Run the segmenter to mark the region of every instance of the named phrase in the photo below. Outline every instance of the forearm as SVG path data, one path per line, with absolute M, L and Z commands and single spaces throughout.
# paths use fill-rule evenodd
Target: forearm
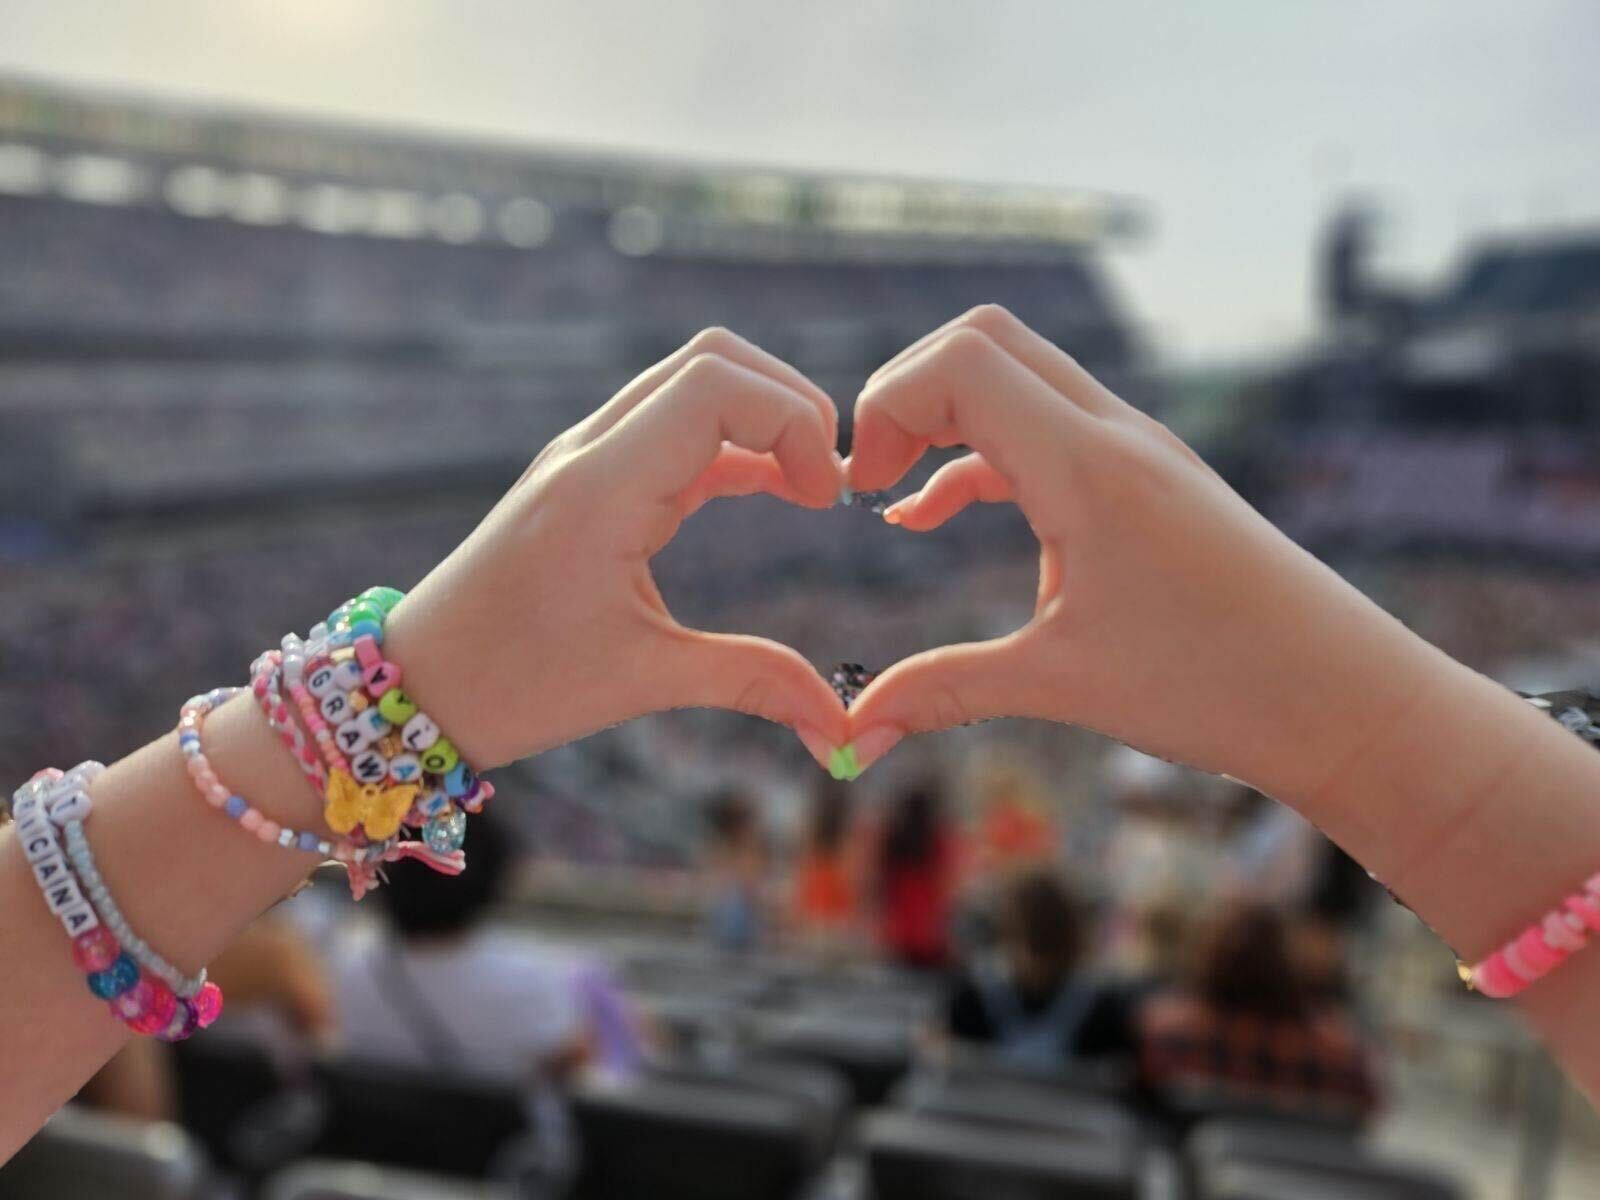
M 1600 753 L 1514 693 L 1418 641 L 1397 661 L 1374 666 L 1406 680 L 1404 703 L 1392 708 L 1318 787 L 1284 797 L 1384 882 L 1464 960 L 1474 963 L 1543 915 L 1600 869 Z M 1577 955 L 1524 993 L 1517 1002 L 1574 1080 L 1592 1099 L 1600 1095 L 1600 1035 L 1586 1015 L 1600 995 L 1600 955 L 1592 951 Z M 1359 714 L 1359 700 L 1351 712 L 1329 702 L 1329 722 Z
M 208 806 L 195 791 L 173 733 L 110 766 L 91 788 L 95 808 L 86 830 L 99 870 L 133 929 L 183 971 L 192 972 L 210 961 L 245 925 L 290 891 L 318 864 L 316 855 L 266 845 Z M 0 1108 L 0 1162 L 16 1150 L 49 1114 L 71 1097 L 130 1035 L 88 991 L 59 923 L 50 915 L 10 825 L 0 835 L 0 952 L 7 983 L 0 995 L 0 1073 L 5 1098 Z M 320 827 L 320 804 L 248 695 L 241 695 L 214 713 L 205 724 L 204 744 L 219 777 L 266 814 L 297 828 Z

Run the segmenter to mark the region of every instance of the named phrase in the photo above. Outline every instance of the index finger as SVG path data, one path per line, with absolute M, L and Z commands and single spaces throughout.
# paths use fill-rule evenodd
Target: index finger
M 1020 493 L 1051 471 L 1060 472 L 1064 447 L 1091 432 L 1096 419 L 1066 399 L 983 332 L 963 326 L 946 333 L 872 379 L 857 401 L 848 484 L 857 490 L 882 490 L 896 483 L 930 445 L 961 442 L 980 452 Z

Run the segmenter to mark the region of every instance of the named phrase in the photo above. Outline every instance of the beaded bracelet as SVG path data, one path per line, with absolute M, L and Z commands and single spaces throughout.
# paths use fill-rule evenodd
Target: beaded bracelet
M 71 937 L 73 962 L 86 972 L 90 993 L 108 1002 L 112 1012 L 135 1032 L 178 1042 L 212 1023 L 221 1012 L 223 994 L 216 984 L 205 981 L 203 970 L 196 979 L 187 979 L 130 929 L 96 868 L 82 825 L 93 810 L 87 786 L 104 768 L 89 761 L 66 773 L 51 769 L 40 773 L 13 797 L 17 813 L 27 821 L 23 848 L 45 893 L 45 899 Z M 53 832 L 58 825 L 68 838 L 65 863 Z M 67 863 L 76 871 L 75 879 L 68 871 Z
M 1457 964 L 1462 978 L 1472 989 L 1495 999 L 1513 997 L 1546 975 L 1587 944 L 1591 933 L 1600 933 L 1600 874 L 1596 874 L 1541 918 L 1475 965 Z M 1553 693 L 1541 696 L 1523 695 L 1525 700 L 1548 713 L 1563 726 L 1592 744 L 1600 744 L 1600 727 L 1590 709 L 1600 705 L 1600 698 L 1590 691 Z

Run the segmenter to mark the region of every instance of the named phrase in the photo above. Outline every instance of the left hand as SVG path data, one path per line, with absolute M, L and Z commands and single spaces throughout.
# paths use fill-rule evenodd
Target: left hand
M 555 746 L 646 713 L 680 707 L 718 707 L 749 713 L 793 728 L 821 764 L 846 740 L 847 714 L 827 683 L 797 651 L 763 638 L 705 633 L 682 626 L 669 614 L 650 572 L 650 559 L 670 541 L 686 517 L 711 498 L 764 492 L 810 508 L 833 505 L 843 485 L 842 465 L 834 450 L 838 415 L 830 399 L 798 371 L 728 331 L 713 328 L 635 379 L 595 413 L 550 443 L 474 532 L 399 604 L 389 618 L 385 650 L 403 668 L 405 685 L 476 766 L 487 768 Z

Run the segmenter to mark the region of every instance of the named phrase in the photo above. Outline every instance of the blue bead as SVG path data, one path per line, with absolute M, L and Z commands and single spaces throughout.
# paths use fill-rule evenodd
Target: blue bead
M 453 808 L 430 818 L 424 827 L 423 838 L 426 845 L 436 853 L 446 853 L 459 849 L 464 841 L 466 829 L 466 813 Z
M 381 623 L 371 620 L 360 620 L 351 625 L 349 633 L 352 641 L 363 636 L 371 636 L 376 644 L 381 645 L 383 641 L 383 627 Z
M 330 630 L 336 630 L 351 607 L 351 602 L 347 601 L 334 609 L 329 615 L 326 622 Z
M 94 995 L 103 1000 L 111 1000 L 132 988 L 139 978 L 139 967 L 135 960 L 127 953 L 123 951 L 108 969 L 87 975 L 88 987 Z
M 236 820 L 242 817 L 248 806 L 245 800 L 237 795 L 230 795 L 225 803 L 225 810 L 228 816 Z
M 301 832 L 298 837 L 298 846 L 301 850 L 310 851 L 316 851 L 319 844 L 319 840 L 316 834 L 312 832 Z
M 452 797 L 459 797 L 465 795 L 472 787 L 476 780 L 475 775 L 465 762 L 459 762 L 443 778 L 443 785 L 446 792 Z

